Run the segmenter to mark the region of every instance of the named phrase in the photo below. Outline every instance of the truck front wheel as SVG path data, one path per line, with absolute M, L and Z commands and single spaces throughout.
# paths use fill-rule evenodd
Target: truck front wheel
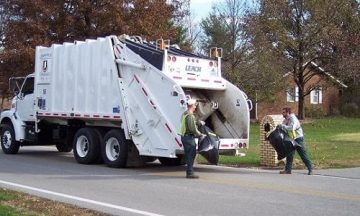
M 110 167 L 120 168 L 121 167 L 125 167 L 126 165 L 128 153 L 128 147 L 124 134 L 122 130 L 118 130 L 114 129 L 106 133 L 103 140 L 101 149 L 102 151 L 102 156 L 105 164 Z
M 5 124 L 7 125 L 4 125 L 1 131 L 1 147 L 4 153 L 7 154 L 17 154 L 19 150 L 20 146 L 20 144 L 19 142 L 15 140 L 15 133 L 13 128 L 11 125 Z
M 64 141 L 59 143 L 56 143 L 56 147 L 59 152 L 69 152 L 73 150 L 73 142 L 76 131 L 76 129 L 71 127 L 67 127 L 66 130 L 66 135 Z
M 80 128 L 76 133 L 74 137 L 73 146 L 73 150 L 74 156 L 77 162 L 81 164 L 88 164 L 95 163 L 99 161 L 100 153 L 100 141 L 94 129 L 90 128 Z

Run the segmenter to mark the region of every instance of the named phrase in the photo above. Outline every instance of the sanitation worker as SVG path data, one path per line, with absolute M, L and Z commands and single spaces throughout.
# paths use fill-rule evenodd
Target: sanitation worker
M 295 148 L 308 170 L 308 175 L 312 175 L 312 173 L 313 167 L 305 148 L 305 144 L 303 135 L 303 131 L 301 127 L 300 123 L 298 119 L 288 106 L 282 109 L 282 114 L 284 118 L 284 120 L 280 126 L 288 132 L 289 136 L 295 140 L 298 144 Z M 280 174 L 291 174 L 292 169 L 293 157 L 294 159 L 295 150 L 294 150 L 286 157 L 286 161 L 285 170 L 280 171 Z
M 204 138 L 206 136 L 200 132 L 199 131 L 197 127 L 197 122 L 194 113 L 196 109 L 197 103 L 195 99 L 189 99 L 187 102 L 187 111 L 184 112 L 181 117 L 180 130 L 179 132 L 184 149 L 185 158 L 187 166 L 186 171 L 186 178 L 199 178 L 199 176 L 195 175 L 193 170 L 193 166 L 196 154 L 196 144 L 195 139 L 196 137 L 200 138 Z

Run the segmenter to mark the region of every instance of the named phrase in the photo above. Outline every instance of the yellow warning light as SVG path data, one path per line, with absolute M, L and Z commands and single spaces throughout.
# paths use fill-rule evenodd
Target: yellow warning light
M 219 57 L 219 53 L 217 48 L 215 47 L 214 47 L 210 49 L 210 56 L 211 58 L 215 58 Z
M 158 41 L 159 41 L 158 45 L 161 50 L 164 50 L 165 48 L 165 43 L 163 39 L 159 39 Z

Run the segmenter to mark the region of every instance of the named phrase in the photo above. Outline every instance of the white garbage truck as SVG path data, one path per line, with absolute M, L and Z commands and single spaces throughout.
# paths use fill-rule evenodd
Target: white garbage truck
M 59 152 L 73 152 L 75 158 L 78 163 L 87 164 L 103 162 L 111 167 L 136 166 L 145 162 L 159 159 L 163 165 L 178 165 L 183 163 L 183 146 L 178 132 L 181 114 L 186 110 L 186 101 L 191 98 L 196 99 L 199 104 L 196 114 L 199 119 L 205 122 L 220 138 L 219 152 L 234 154 L 243 148 L 249 148 L 249 111 L 251 104 L 245 93 L 221 76 L 221 48 L 212 48 L 210 57 L 202 57 L 182 50 L 161 39 L 155 42 L 147 42 L 136 36 L 110 36 L 100 38 L 53 45 L 50 47 L 36 46 L 35 72 L 25 77 L 22 84 L 18 84 L 10 109 L 1 112 L 1 146 L 4 154 L 16 154 L 21 146 L 36 145 L 55 145 Z M 19 78 L 11 78 L 9 84 L 19 83 Z

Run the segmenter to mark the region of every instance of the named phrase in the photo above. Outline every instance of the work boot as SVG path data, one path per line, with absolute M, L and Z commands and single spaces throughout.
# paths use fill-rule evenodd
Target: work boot
M 198 176 L 193 174 L 191 175 L 187 175 L 186 178 L 194 179 L 198 179 L 200 177 Z
M 309 170 L 308 173 L 308 175 L 313 175 L 313 171 L 311 170 Z
M 291 171 L 283 170 L 282 170 L 278 173 L 281 174 L 291 174 Z

